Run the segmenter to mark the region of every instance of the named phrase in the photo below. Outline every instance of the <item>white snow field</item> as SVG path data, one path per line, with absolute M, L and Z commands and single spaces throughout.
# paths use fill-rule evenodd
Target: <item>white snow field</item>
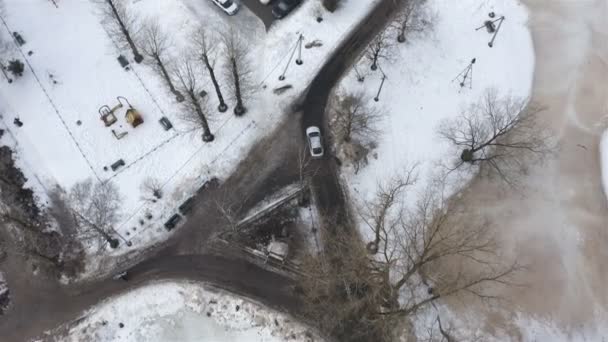
M 67 333 L 50 332 L 56 341 L 132 342 L 136 341 L 159 342 L 221 342 L 225 341 L 278 342 L 286 341 L 303 342 L 323 341 L 316 332 L 297 322 L 290 317 L 243 298 L 200 284 L 184 282 L 160 282 L 137 289 L 107 300 L 88 310 L 75 324 L 62 327 Z
M 251 52 L 249 57 L 254 68 L 255 92 L 245 104 L 249 111 L 240 119 L 231 114 L 235 102 L 228 101 L 230 111 L 220 114 L 211 109 L 210 126 L 216 138 L 213 143 L 203 143 L 199 133 L 190 133 L 179 118 L 180 108 L 161 79 L 147 66 L 134 64 L 131 50 L 118 48 L 102 24 L 100 4 L 93 1 L 61 1 L 56 8 L 50 1 L 24 0 L 6 0 L 2 16 L 4 25 L 0 27 L 4 40 L 11 43 L 11 54 L 27 62 L 24 75 L 11 84 L 0 82 L 0 126 L 8 132 L 2 142 L 15 149 L 18 162 L 43 206 L 46 201 L 46 192 L 57 184 L 66 190 L 76 183 L 91 178 L 96 181 L 111 181 L 118 185 L 123 201 L 120 223 L 114 227 L 123 240 L 132 242 L 131 248 L 124 243 L 108 254 L 117 256 L 152 245 L 168 237 L 161 224 L 175 212 L 176 207 L 210 177 L 226 178 L 254 142 L 270 132 L 289 112 L 293 99 L 301 94 L 334 49 L 362 19 L 377 1 L 353 1 L 344 9 L 325 14 L 318 0 L 307 1 L 285 19 L 276 21 L 267 33 L 261 21 L 243 5 L 237 16 L 228 17 L 207 0 L 148 0 L 142 1 L 126 0 L 130 10 L 140 19 L 153 18 L 169 32 L 175 46 L 170 52 L 176 60 L 189 49 L 189 40 L 193 31 L 203 24 L 212 31 L 221 31 L 230 26 L 248 42 Z M 118 104 L 117 96 L 122 96 L 142 114 L 144 123 L 133 129 L 124 119 L 126 106 L 116 112 L 118 123 L 105 128 L 97 112 L 102 105 L 113 107 Z M 163 185 L 164 198 L 153 204 L 142 199 L 140 184 L 147 177 L 157 178 Z M 323 46 L 303 50 L 303 65 L 299 66 L 292 60 L 282 82 L 278 80 L 288 63 L 291 53 L 300 34 L 304 35 L 304 44 L 319 39 Z M 208 94 L 210 108 L 217 108 L 217 101 L 207 76 L 200 75 Z M 19 48 L 11 42 L 10 32 L 19 32 L 27 42 Z M 131 61 L 131 70 L 123 70 L 116 60 L 121 53 Z M 175 129 L 165 131 L 157 121 L 165 115 L 173 124 Z M 281 95 L 273 94 L 272 89 L 288 84 L 294 87 Z M 113 172 L 108 166 L 122 158 L 126 165 Z M 155 213 L 154 219 L 140 224 L 147 211 Z M 113 136 L 112 129 L 118 134 L 128 132 L 120 141 Z M 12 122 L 17 117 L 25 124 L 18 128 Z M 319 24 L 314 18 L 321 12 L 325 20 Z M 218 60 L 215 71 L 221 76 L 222 63 Z M 220 78 L 226 97 L 228 82 Z M 97 272 L 97 265 L 90 265 L 88 272 Z
M 373 150 L 368 165 L 361 168 L 357 174 L 351 167 L 342 174 L 359 211 L 365 208 L 363 201 L 373 200 L 378 183 L 384 182 L 416 164 L 417 182 L 407 190 L 405 205 L 412 204 L 425 189 L 429 180 L 439 171 L 442 175 L 447 171 L 441 164 L 447 165 L 457 154 L 437 134 L 438 125 L 444 119 L 458 116 L 462 109 L 477 101 L 487 89 L 494 88 L 499 94 L 527 98 L 530 93 L 535 62 L 531 36 L 526 26 L 528 17 L 525 7 L 517 0 L 464 0 L 458 1 L 428 0 L 428 11 L 434 16 L 432 28 L 423 34 L 413 34 L 406 43 L 398 44 L 393 50 L 395 55 L 390 61 L 380 60 L 378 71 L 370 71 L 370 61 L 364 57 L 339 85 L 338 94 L 363 92 L 368 102 L 384 111 L 384 117 L 380 125 L 381 134 L 377 149 Z M 487 45 L 492 36 L 484 29 L 476 31 L 488 18 L 488 12 L 495 12 L 496 17 L 506 16 L 492 48 Z M 471 74 L 472 83 L 461 87 L 457 75 L 467 67 L 473 58 L 477 59 Z M 468 174 L 452 173 L 448 181 L 452 191 L 472 176 L 472 172 Z M 381 91 L 378 103 L 373 101 L 381 84 L 382 71 L 387 77 Z M 361 229 L 363 236 L 370 236 L 371 230 L 362 224 Z M 365 76 L 364 82 L 357 82 L 357 71 Z

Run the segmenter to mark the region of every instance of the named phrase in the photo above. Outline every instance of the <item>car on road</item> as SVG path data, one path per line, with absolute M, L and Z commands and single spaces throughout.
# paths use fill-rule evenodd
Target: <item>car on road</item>
M 226 13 L 229 15 L 233 15 L 237 13 L 239 9 L 239 6 L 232 0 L 210 0 L 214 3 L 221 9 Z
M 167 230 L 169 231 L 176 227 L 177 223 L 181 220 L 182 217 L 178 214 L 174 214 L 174 215 L 170 217 L 168 221 L 166 221 L 164 225 Z
M 323 156 L 324 152 L 321 135 L 320 129 L 315 126 L 311 126 L 306 129 L 306 135 L 308 139 L 308 142 L 311 155 L 315 158 L 319 158 Z
M 295 8 L 300 4 L 302 0 L 280 0 L 273 6 L 272 11 L 272 13 L 275 18 L 280 19 L 286 16 Z
M 274 0 L 259 0 L 261 4 L 266 5 L 267 5 Z

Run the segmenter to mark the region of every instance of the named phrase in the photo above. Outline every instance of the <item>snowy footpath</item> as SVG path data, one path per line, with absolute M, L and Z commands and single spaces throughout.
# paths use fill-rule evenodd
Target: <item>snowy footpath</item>
M 317 333 L 287 316 L 246 299 L 209 287 L 195 283 L 183 282 L 162 282 L 143 287 L 109 299 L 97 305 L 84 314 L 75 324 L 62 327 L 53 332 L 49 332 L 55 341 L 63 341 L 130 342 L 134 341 L 165 342 L 173 341 L 188 342 L 202 341 L 215 342 L 231 341 L 280 342 L 286 341 L 305 342 L 323 341 Z

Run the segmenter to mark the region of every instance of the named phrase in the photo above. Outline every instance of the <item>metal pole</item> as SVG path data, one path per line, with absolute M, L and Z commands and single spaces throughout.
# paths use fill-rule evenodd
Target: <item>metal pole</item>
M 497 27 L 496 31 L 495 31 L 493 36 L 491 40 L 488 44 L 488 45 L 490 48 L 493 47 L 493 44 L 496 37 L 501 27 L 503 20 L 504 22 L 505 17 L 503 16 L 498 20 L 500 20 Z
M 281 81 L 285 80 L 285 75 L 292 60 L 298 47 L 299 39 L 298 37 L 298 43 L 295 45 L 293 50 L 292 51 L 288 61 L 283 72 L 279 77 L 278 79 Z
M 380 86 L 379 87 L 376 97 L 374 97 L 374 101 L 377 102 L 379 101 L 379 96 L 381 92 L 384 82 L 386 78 L 386 76 L 383 72 L 383 75 Z

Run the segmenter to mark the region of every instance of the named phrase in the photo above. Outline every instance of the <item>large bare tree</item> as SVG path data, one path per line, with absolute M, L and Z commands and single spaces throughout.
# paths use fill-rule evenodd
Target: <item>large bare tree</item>
M 324 238 L 325 245 L 323 255 L 310 257 L 303 265 L 302 289 L 307 310 L 318 315 L 334 334 L 348 328 L 360 335 L 360 330 L 354 330 L 358 323 L 373 334 L 359 340 L 389 341 L 395 333 L 395 320 L 412 318 L 427 309 L 432 308 L 432 304 L 442 299 L 457 296 L 476 298 L 484 301 L 499 300 L 498 291 L 500 287 L 517 285 L 513 278 L 522 267 L 514 260 L 504 260 L 497 253 L 495 242 L 487 223 L 471 214 L 465 222 L 453 214 L 454 210 L 442 198 L 443 191 L 441 182 L 432 182 L 412 207 L 399 208 L 383 218 L 387 221 L 380 230 L 380 240 L 377 253 L 372 257 L 366 254 L 367 250 L 358 242 L 351 242 L 345 249 L 342 234 L 332 234 L 330 238 Z M 394 189 L 387 188 L 384 192 L 398 195 L 406 180 L 391 183 Z M 386 206 L 379 206 L 378 211 L 386 211 Z M 383 217 L 380 212 L 376 217 Z
M 307 316 L 313 318 L 319 329 L 325 333 L 330 335 L 337 341 L 368 342 L 368 341 L 385 342 L 392 341 L 394 327 L 398 325 L 399 317 L 387 315 L 385 316 L 377 314 L 385 297 L 381 278 L 376 275 L 370 266 L 370 260 L 367 251 L 354 234 L 333 234 L 330 229 L 321 229 L 320 233 L 325 246 L 322 253 L 317 255 L 307 252 L 301 257 L 299 287 L 302 297 L 303 309 Z M 347 231 L 346 227 L 339 226 L 331 228 L 341 232 Z
M 134 55 L 134 60 L 138 63 L 143 62 L 144 56 L 140 53 L 134 38 L 139 32 L 138 26 L 138 21 L 136 17 L 128 8 L 127 1 L 121 0 L 96 0 L 103 4 L 104 19 L 110 22 L 109 30 L 112 36 L 120 43 L 129 47 L 132 51 Z
M 179 90 L 185 94 L 186 100 L 182 103 L 184 110 L 180 118 L 191 125 L 193 129 L 198 130 L 202 129 L 203 132 L 202 137 L 203 141 L 210 142 L 214 140 L 214 136 L 210 130 L 207 118 L 207 106 L 206 97 L 201 97 L 202 89 L 198 80 L 198 76 L 200 72 L 197 68 L 197 63 L 189 56 L 184 56 L 177 67 L 172 71 Z
M 383 60 L 387 61 L 391 61 L 393 58 L 394 50 L 394 42 L 390 38 L 389 29 L 387 28 L 378 33 L 374 38 L 367 48 L 365 55 L 370 62 L 371 63 L 370 68 L 372 70 L 377 70 L 378 68 L 379 62 Z
M 380 132 L 378 125 L 383 116 L 381 111 L 377 107 L 370 105 L 363 93 L 347 93 L 337 98 L 332 107 L 332 128 L 334 136 L 342 141 L 347 142 L 354 138 L 360 141 L 368 142 L 376 140 Z
M 93 183 L 92 179 L 88 179 L 72 186 L 68 194 L 69 206 L 74 221 L 79 229 L 80 238 L 86 239 L 99 237 L 109 243 L 112 248 L 117 247 L 119 242 L 113 234 L 114 230 L 113 227 L 118 221 L 120 217 L 120 209 L 122 202 L 118 188 L 114 183 L 110 182 L 103 183 L 99 182 Z
M 14 163 L 12 151 L 6 146 L 0 146 L 0 222 L 4 228 L 0 230 L 0 239 L 2 243 L 0 247 L 0 253 L 12 254 L 17 255 L 21 258 L 32 258 L 38 265 L 51 266 L 43 268 L 54 273 L 58 271 L 70 276 L 82 270 L 82 259 L 83 248 L 80 240 L 75 233 L 74 225 L 66 224 L 59 220 L 53 220 L 57 211 L 55 204 L 56 193 L 52 189 L 48 194 L 50 204 L 46 210 L 40 210 L 34 193 L 31 189 L 25 186 L 27 179 Z
M 222 39 L 224 46 L 225 65 L 224 70 L 225 78 L 229 81 L 231 85 L 230 89 L 232 97 L 236 102 L 234 110 L 234 114 L 241 117 L 246 111 L 243 100 L 249 96 L 253 89 L 252 84 L 252 70 L 251 63 L 249 59 L 249 47 L 245 40 L 233 29 L 230 28 L 222 34 Z
M 382 111 L 377 107 L 370 103 L 362 93 L 347 93 L 332 99 L 331 107 L 331 125 L 332 135 L 336 138 L 335 143 L 336 152 L 339 158 L 352 164 L 356 172 L 367 163 L 367 156 L 377 145 L 377 139 L 381 131 L 379 124 L 383 117 Z
M 150 60 L 149 64 L 153 67 L 156 72 L 160 74 L 172 93 L 175 95 L 178 102 L 182 102 L 184 97 L 175 87 L 169 73 L 168 60 L 172 57 L 168 55 L 173 45 L 167 32 L 162 29 L 158 21 L 154 19 L 148 19 L 143 23 L 141 35 L 137 38 L 142 51 Z
M 457 168 L 464 164 L 477 164 L 496 174 L 510 185 L 515 185 L 514 173 L 524 171 L 527 163 L 540 160 L 554 149 L 552 142 L 552 137 L 537 119 L 537 114 L 543 109 L 533 104 L 529 104 L 527 98 L 517 98 L 509 96 L 499 96 L 496 90 L 488 89 L 480 100 L 465 110 L 456 118 L 443 121 L 439 128 L 439 135 L 459 150 L 459 160 L 453 168 Z
M 378 184 L 374 200 L 366 204 L 366 209 L 362 215 L 364 222 L 373 232 L 375 239 L 367 244 L 368 251 L 373 254 L 377 253 L 381 242 L 383 238 L 385 239 L 388 232 L 392 231 L 395 227 L 401 223 L 401 218 L 400 211 L 403 205 L 402 198 L 407 189 L 416 182 L 417 177 L 416 170 L 418 165 L 414 165 L 406 170 L 401 174 L 392 178 L 386 182 Z
M 203 27 L 200 27 L 196 32 L 194 36 L 194 40 L 197 50 L 197 54 L 203 62 L 214 87 L 219 104 L 218 107 L 218 111 L 224 112 L 229 108 L 226 104 L 214 70 L 215 64 L 215 54 L 217 46 L 217 39 Z
M 410 33 L 422 32 L 431 28 L 434 17 L 426 6 L 426 0 L 395 0 L 400 2 L 400 7 L 392 25 L 397 33 L 397 41 L 400 43 L 406 42 Z

